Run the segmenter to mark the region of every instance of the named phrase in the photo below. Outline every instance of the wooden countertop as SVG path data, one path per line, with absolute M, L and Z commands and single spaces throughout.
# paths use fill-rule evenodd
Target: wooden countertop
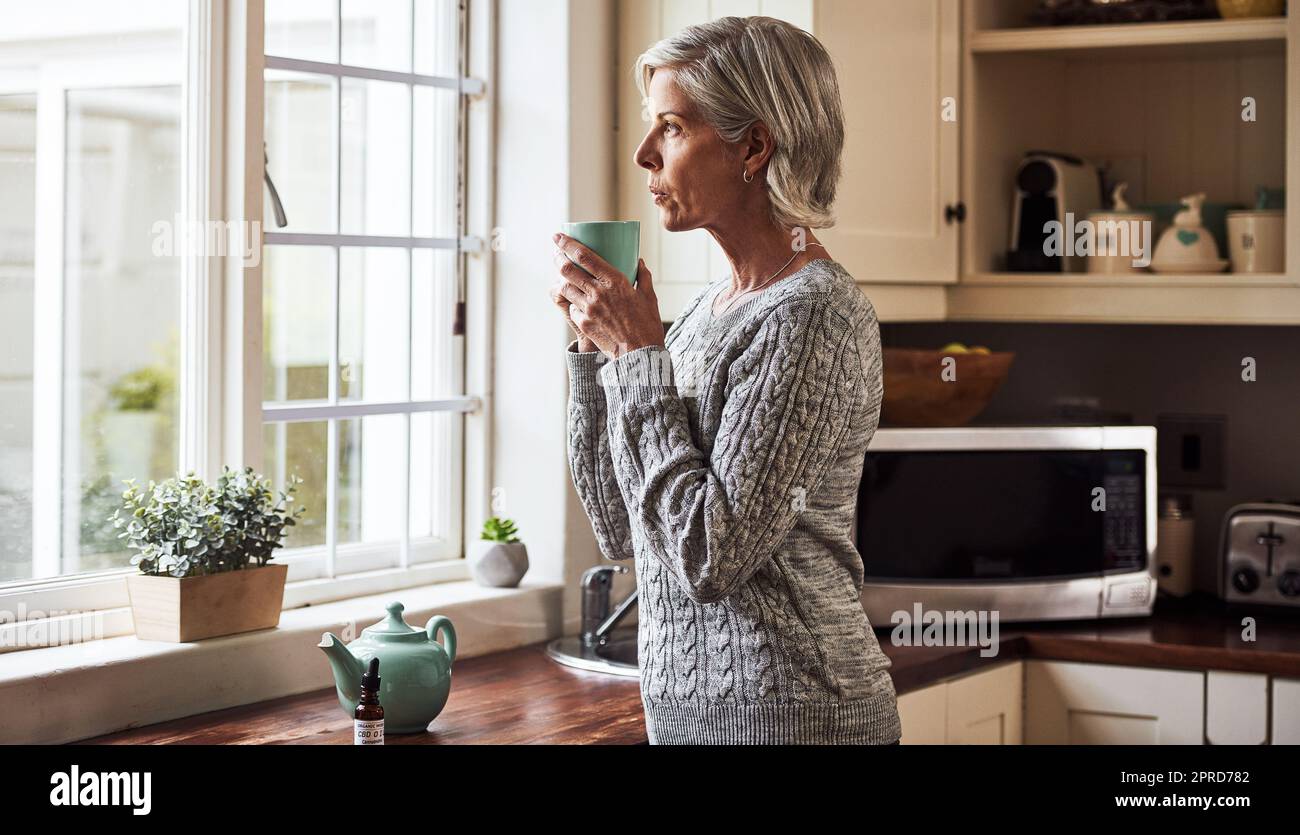
M 979 647 L 895 647 L 887 627 L 876 630 L 882 647 L 893 662 L 891 672 L 900 695 L 947 678 L 1018 659 L 1045 659 L 1183 669 L 1244 671 L 1300 678 L 1300 611 L 1265 614 L 1232 610 L 1210 597 L 1198 595 L 1184 602 L 1161 598 L 1152 617 L 1000 627 L 998 655 L 982 658 Z M 456 662 L 451 699 L 425 734 L 387 737 L 387 744 L 559 743 L 572 744 L 643 744 L 647 742 L 638 680 L 572 669 L 549 660 L 542 643 Z M 333 688 L 205 714 L 85 740 L 91 744 L 187 743 L 191 744 L 352 743 L 351 721 L 340 708 Z M 1246 613 L 1256 619 L 1256 641 L 1243 642 L 1241 620 Z

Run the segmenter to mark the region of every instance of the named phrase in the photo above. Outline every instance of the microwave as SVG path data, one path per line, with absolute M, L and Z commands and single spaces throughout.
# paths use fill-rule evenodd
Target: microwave
M 868 448 L 851 530 L 865 570 L 861 601 L 873 626 L 884 626 L 898 611 L 996 611 L 1000 621 L 1015 622 L 1151 615 L 1156 591 L 1156 428 L 1151 426 L 991 426 L 974 428 L 884 428 L 876 432 Z

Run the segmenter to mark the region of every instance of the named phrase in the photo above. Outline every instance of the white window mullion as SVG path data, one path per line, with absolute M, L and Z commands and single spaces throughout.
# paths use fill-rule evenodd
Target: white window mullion
M 326 573 L 331 580 L 338 575 L 339 477 L 339 419 L 330 419 L 327 424 Z M 340 339 L 342 249 L 337 244 L 334 248 L 334 271 L 331 289 L 331 330 L 329 363 L 328 398 L 331 406 L 339 405 L 338 392 Z M 333 139 L 333 197 L 336 234 L 342 232 L 342 179 L 342 78 L 336 77 L 334 86 Z M 334 33 L 336 44 L 336 59 L 342 61 L 342 0 L 334 0 Z
M 239 3 L 222 3 L 225 62 L 223 146 L 224 220 L 249 231 L 252 246 L 260 256 L 263 197 L 264 158 L 263 153 L 264 87 L 262 58 L 264 51 L 264 5 L 262 0 L 245 0 Z M 222 336 L 222 461 L 233 466 L 251 466 L 262 470 L 263 322 L 263 279 L 261 259 L 248 266 L 236 258 L 225 258 L 222 284 L 224 321 Z
M 438 88 L 456 90 L 473 95 L 483 91 L 484 85 L 480 79 L 461 77 L 428 76 L 411 73 L 268 55 L 265 59 L 267 68 L 298 72 L 383 81 Z
M 215 163 L 221 151 L 221 98 L 218 87 L 223 71 L 221 9 L 211 0 L 190 0 L 186 34 L 187 70 L 183 90 L 182 228 L 174 236 L 184 243 L 180 251 L 182 268 L 178 461 L 180 473 L 191 471 L 210 479 L 220 467 L 220 360 L 221 304 L 219 283 L 212 280 L 212 269 L 226 253 L 244 249 L 248 242 L 240 224 L 214 225 L 221 217 L 219 168 Z M 221 229 L 223 234 L 209 234 L 208 229 Z M 215 244 L 221 251 L 208 251 L 209 244 Z
M 32 578 L 54 577 L 61 573 L 62 523 L 64 317 L 64 271 L 66 119 L 65 89 L 48 76 L 43 76 L 38 89 L 37 104 L 35 193 L 36 197 L 34 272 L 33 423 L 33 537 Z

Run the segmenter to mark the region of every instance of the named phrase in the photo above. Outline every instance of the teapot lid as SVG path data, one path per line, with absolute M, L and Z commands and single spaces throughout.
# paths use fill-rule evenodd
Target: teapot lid
M 399 602 L 394 601 L 386 606 L 388 616 L 385 620 L 365 628 L 362 632 L 363 636 L 370 636 L 385 639 L 397 638 L 409 635 L 425 635 L 424 630 L 415 628 L 406 623 L 402 616 L 405 607 Z

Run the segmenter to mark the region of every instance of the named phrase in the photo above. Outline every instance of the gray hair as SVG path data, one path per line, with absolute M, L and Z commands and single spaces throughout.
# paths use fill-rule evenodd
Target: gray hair
M 762 121 L 773 135 L 776 147 L 768 163 L 766 182 L 771 200 L 773 221 L 785 227 L 825 228 L 834 225 L 833 204 L 840 175 L 844 133 L 842 105 L 833 62 L 822 44 L 811 34 L 787 22 L 766 16 L 724 17 L 711 22 L 690 26 L 650 47 L 635 62 L 636 85 L 644 102 L 655 69 L 673 69 L 678 85 L 725 142 L 739 142 L 755 122 Z

